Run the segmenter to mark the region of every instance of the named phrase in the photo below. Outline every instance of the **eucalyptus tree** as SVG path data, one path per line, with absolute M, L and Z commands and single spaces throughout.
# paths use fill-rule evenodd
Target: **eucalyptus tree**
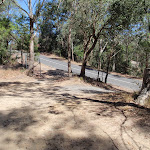
M 137 103 L 143 105 L 144 105 L 149 101 L 150 97 L 150 64 L 149 60 L 150 56 L 150 19 L 149 21 L 150 13 L 150 3 L 149 1 L 145 1 L 145 6 L 146 6 L 146 2 L 148 3 L 148 7 L 146 7 L 145 8 L 146 17 L 145 15 L 143 23 L 145 25 L 147 33 L 146 31 L 145 34 L 145 38 L 144 38 L 140 41 L 140 45 L 145 49 L 143 49 L 145 52 L 145 58 L 146 56 L 145 63 L 145 68 L 143 76 L 143 81 L 141 90 L 139 95 L 137 99 Z
M 67 31 L 65 34 L 67 33 L 68 37 L 67 40 L 68 44 L 67 42 L 68 56 L 68 74 L 70 78 L 72 76 L 71 63 L 71 52 L 72 54 L 72 60 L 73 58 L 73 47 L 72 47 L 73 45 L 72 36 L 72 32 L 74 20 L 72 19 L 74 19 L 73 16 L 75 15 L 76 11 L 77 4 L 77 0 L 73 0 L 63 1 L 63 2 L 60 0 L 59 3 L 62 4 L 58 6 L 61 7 L 65 9 L 66 11 L 66 15 L 67 15 L 66 17 L 67 19 L 65 24 L 62 29 L 62 31 L 64 30 L 68 30 Z M 63 33 L 65 32 L 63 32 L 61 32 Z M 72 52 L 71 50 L 72 49 Z
M 30 53 L 29 64 L 29 70 L 28 75 L 32 75 L 34 70 L 34 39 L 36 34 L 35 33 L 34 28 L 34 24 L 37 23 L 37 20 L 40 15 L 41 10 L 45 1 L 46 0 L 41 0 L 43 1 L 39 0 L 38 1 L 36 0 L 23 0 L 25 4 L 28 9 L 27 10 L 25 9 L 21 6 L 14 0 L 11 0 L 14 4 L 28 16 L 30 21 L 29 20 L 30 24 L 29 22 L 30 26 L 30 42 L 29 49 Z
M 129 27 L 129 25 L 137 19 L 139 19 L 138 14 L 143 13 L 144 13 L 144 11 L 141 6 L 143 5 L 143 1 L 139 0 L 135 1 L 131 0 L 121 0 L 123 1 L 117 0 L 96 0 L 91 1 L 85 0 L 79 0 L 81 1 L 77 1 L 76 13 L 73 17 L 74 22 L 73 23 L 73 28 L 76 29 L 77 33 L 82 33 L 84 37 L 83 44 L 84 50 L 84 54 L 83 58 L 81 71 L 80 76 L 85 76 L 85 69 L 88 57 L 95 47 L 100 36 L 107 34 L 108 31 L 113 30 L 117 30 L 119 31 Z

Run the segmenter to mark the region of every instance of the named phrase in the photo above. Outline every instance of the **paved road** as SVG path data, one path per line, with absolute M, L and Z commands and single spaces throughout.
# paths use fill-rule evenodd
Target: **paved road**
M 108 83 L 113 85 L 128 89 L 128 90 L 137 91 L 139 90 L 142 83 L 141 81 L 134 79 L 127 78 L 116 75 L 109 74 L 108 77 Z M 54 67 L 54 68 L 62 70 L 67 71 L 67 64 L 66 62 L 51 58 L 49 58 L 43 55 L 40 55 L 39 58 L 41 62 L 42 63 L 48 66 Z M 97 71 L 92 69 L 86 69 L 85 74 L 86 76 L 96 79 L 97 77 Z M 77 65 L 72 64 L 72 70 L 74 74 L 78 74 L 79 76 L 81 68 L 81 67 Z M 106 74 L 102 72 L 100 72 L 101 78 L 102 79 L 104 80 Z

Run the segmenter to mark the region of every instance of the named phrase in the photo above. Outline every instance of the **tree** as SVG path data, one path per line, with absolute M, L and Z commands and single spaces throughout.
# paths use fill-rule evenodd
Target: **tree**
M 12 9 L 15 9 L 14 5 L 9 1 L 5 1 L 3 0 L 2 3 L 2 5 L 0 7 L 0 15 L 1 13 L 0 18 L 0 62 L 1 64 L 5 64 L 6 62 L 8 63 L 10 59 L 10 53 L 8 52 L 9 48 L 9 44 L 10 44 L 12 40 L 12 35 L 11 37 L 12 32 L 15 28 L 14 23 L 12 21 L 14 18 L 16 12 L 14 11 L 16 10 L 12 11 Z
M 71 77 L 72 77 L 71 62 L 71 52 L 72 54 L 72 60 L 73 58 L 73 51 L 71 51 L 72 43 L 73 43 L 72 40 L 72 31 L 73 15 L 75 14 L 76 6 L 76 0 L 68 0 L 70 1 L 66 1 L 62 3 L 62 8 L 63 6 L 66 10 L 66 14 L 68 14 L 68 17 L 66 17 L 67 19 L 67 26 L 66 26 L 68 29 L 68 41 L 67 39 L 68 43 L 67 45 L 68 47 L 68 76 Z M 61 4 L 61 1 L 60 2 Z
M 9 60 L 6 59 L 9 59 L 8 51 L 8 47 L 9 39 L 7 38 L 10 38 L 10 34 L 13 29 L 13 27 L 12 23 L 9 19 L 5 18 L 0 18 L 0 63 L 2 64 L 6 63 L 4 62 Z
M 149 50 L 150 44 L 150 21 L 149 19 L 150 13 L 149 11 L 150 7 L 145 7 L 146 16 L 145 21 L 146 19 L 147 31 L 149 32 L 146 32 L 146 38 L 145 40 L 141 42 L 141 45 L 145 48 L 146 56 L 145 68 L 143 76 L 143 81 L 141 90 L 139 95 L 136 101 L 137 101 L 137 103 L 141 105 L 145 105 L 147 102 L 147 101 L 150 97 L 150 70 L 149 66 L 150 68 L 149 59 L 148 59 L 150 56 L 150 48 Z
M 71 46 L 73 41 L 74 47 L 74 52 L 75 60 L 82 60 L 81 76 L 85 76 L 85 68 L 87 62 L 94 66 L 99 68 L 98 62 L 99 48 L 98 44 L 99 39 L 103 39 L 105 41 L 103 44 L 100 44 L 101 49 L 105 46 L 105 42 L 113 40 L 115 36 L 115 40 L 119 43 L 111 50 L 111 42 L 108 42 L 107 46 L 101 57 L 102 61 L 101 65 L 103 70 L 108 71 L 112 70 L 122 73 L 132 73 L 138 70 L 133 68 L 130 64 L 131 60 L 143 62 L 146 62 L 147 58 L 145 54 L 146 46 L 141 46 L 144 44 L 140 44 L 139 39 L 137 38 L 140 34 L 145 32 L 141 22 L 145 13 L 145 0 L 122 0 L 124 1 L 116 0 L 99 0 L 93 1 L 83 0 L 77 1 L 79 0 L 58 1 L 54 0 L 46 3 L 43 10 L 41 26 L 40 42 L 39 43 L 42 49 L 46 49 L 47 51 L 54 52 L 67 58 L 67 48 L 70 59 L 67 60 L 71 60 Z M 139 48 L 139 52 L 137 54 L 137 48 Z M 107 59 L 110 55 L 112 59 Z M 141 40 L 143 43 L 145 37 Z M 137 34 L 135 30 L 138 28 Z M 109 68 L 108 65 L 108 61 L 109 60 Z
M 77 10 L 73 20 L 74 20 L 73 24 L 74 24 L 73 28 L 76 29 L 77 33 L 82 32 L 84 39 L 83 41 L 84 53 L 81 70 L 80 76 L 85 76 L 85 69 L 88 58 L 91 52 L 92 52 L 96 45 L 98 40 L 103 34 L 107 34 L 110 30 L 114 30 L 113 31 L 117 30 L 119 31 L 129 27 L 130 24 L 136 20 L 137 12 L 139 13 L 139 9 L 136 9 L 142 5 L 142 2 L 140 0 L 136 1 L 126 0 L 128 1 L 122 0 L 124 1 L 115 0 L 117 1 L 106 0 L 108 1 L 102 0 L 93 1 L 83 0 L 85 1 L 82 0 L 78 1 Z M 141 10 L 140 10 L 140 14 L 143 11 Z
M 18 4 L 14 1 L 16 0 L 11 0 L 19 9 L 26 13 L 30 20 L 30 42 L 29 49 L 30 53 L 29 64 L 29 70 L 28 75 L 32 75 L 34 70 L 34 40 L 35 36 L 34 31 L 34 25 L 37 21 L 38 16 L 39 18 L 40 12 L 41 10 L 45 1 L 46 0 L 39 1 L 41 0 L 36 1 L 36 0 L 35 1 L 31 0 L 24 1 L 26 5 L 28 8 L 28 10 L 26 10 Z M 36 3 L 36 9 L 34 13 L 34 10 L 33 10 L 35 6 Z

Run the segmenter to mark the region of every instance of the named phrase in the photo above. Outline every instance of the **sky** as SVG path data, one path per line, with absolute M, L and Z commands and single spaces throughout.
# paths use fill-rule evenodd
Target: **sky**
M 28 13 L 29 11 L 27 4 L 27 0 L 17 0 L 18 4 L 24 9 L 25 9 Z M 33 11 L 35 11 L 35 5 L 36 7 L 35 2 L 38 0 L 32 0 L 32 7 L 34 5 Z

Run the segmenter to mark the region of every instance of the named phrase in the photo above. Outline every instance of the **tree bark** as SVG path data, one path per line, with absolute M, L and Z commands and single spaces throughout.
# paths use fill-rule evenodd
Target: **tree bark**
M 98 65 L 98 72 L 97 81 L 100 81 L 100 76 L 99 76 L 101 68 L 101 62 L 102 48 L 102 40 L 99 40 L 99 52 Z
M 21 48 L 21 65 L 23 66 L 24 61 L 23 56 L 23 50 Z
M 96 37 L 94 40 L 94 41 L 90 49 L 86 50 L 86 49 L 88 46 L 89 41 L 88 40 L 84 51 L 84 58 L 83 58 L 81 70 L 80 75 L 81 77 L 85 77 L 85 71 L 87 60 L 88 57 L 92 50 L 95 48 L 98 38 Z
M 126 71 L 128 70 L 129 64 L 129 60 L 128 47 L 128 43 L 126 46 L 126 62 L 127 66 Z
M 29 58 L 29 70 L 28 74 L 29 76 L 33 74 L 34 70 L 34 32 L 33 25 L 34 27 L 34 22 L 32 18 L 30 18 L 30 38 L 29 53 L 30 53 Z
M 28 3 L 29 7 L 29 11 L 30 25 L 30 38 L 29 53 L 30 53 L 29 58 L 29 67 L 28 70 L 29 68 L 28 75 L 31 76 L 32 76 L 34 71 L 34 18 L 32 10 L 32 0 L 29 0 Z
M 73 41 L 72 44 L 72 61 L 74 61 L 74 50 Z
M 69 29 L 68 43 L 68 76 L 71 77 L 72 77 L 71 63 L 71 26 Z
M 112 71 L 115 72 L 116 70 L 116 65 L 115 60 L 116 62 L 115 57 L 114 55 L 113 64 Z
M 85 70 L 87 61 L 86 60 L 86 52 L 84 55 L 84 60 L 83 58 L 82 64 L 80 76 L 83 77 L 85 77 Z
M 143 83 L 142 86 L 141 91 L 136 101 L 137 103 L 141 105 L 145 105 L 147 102 L 148 98 L 150 98 L 150 68 L 146 68 L 144 71 L 143 79 Z
M 109 72 L 110 60 L 110 55 L 108 58 L 107 66 L 105 79 L 105 83 L 107 83 L 108 74 Z
M 149 64 L 149 59 L 148 52 L 146 52 L 145 56 L 146 54 L 145 65 L 147 69 Z
M 100 76 L 99 78 L 100 71 L 102 68 L 102 53 L 104 52 L 108 42 L 105 43 L 104 47 L 102 47 L 102 40 L 103 39 L 99 40 L 99 54 L 98 67 L 98 73 L 97 80 L 100 81 Z M 102 78 L 103 78 L 103 77 L 102 76 Z

